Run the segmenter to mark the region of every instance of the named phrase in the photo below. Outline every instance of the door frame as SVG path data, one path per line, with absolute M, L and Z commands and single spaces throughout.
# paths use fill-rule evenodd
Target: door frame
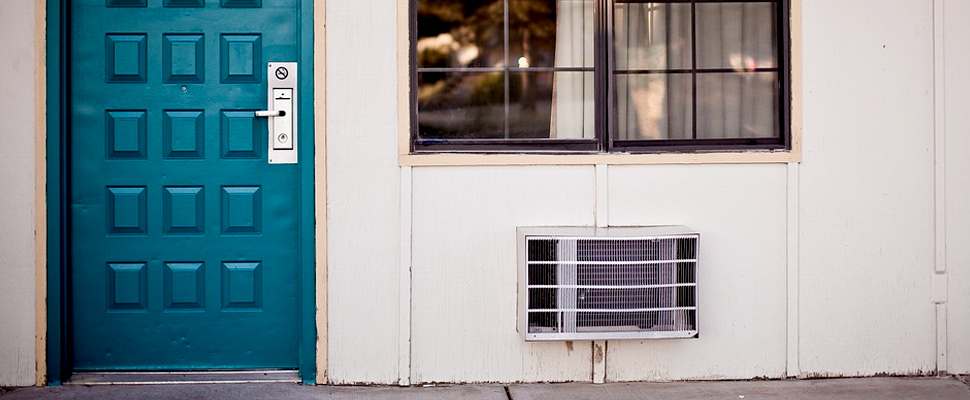
M 72 370 L 71 310 L 70 303 L 70 168 L 68 132 L 70 124 L 69 70 L 70 52 L 70 0 L 46 0 L 46 105 L 47 229 L 47 316 L 46 369 L 48 385 L 59 385 L 70 377 Z M 300 378 L 304 384 L 314 384 L 316 380 L 316 350 L 317 346 L 315 264 L 316 250 L 314 172 L 314 7 L 313 0 L 296 0 L 300 14 L 297 24 L 299 35 L 299 89 L 304 95 L 299 105 L 301 134 L 299 156 L 299 178 L 298 259 L 300 280 L 298 365 Z

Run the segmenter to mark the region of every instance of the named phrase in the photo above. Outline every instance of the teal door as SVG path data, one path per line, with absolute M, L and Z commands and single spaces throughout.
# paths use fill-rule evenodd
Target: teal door
M 267 119 L 255 117 L 254 110 L 267 109 L 267 63 L 299 61 L 300 42 L 298 26 L 300 8 L 297 0 L 74 0 L 71 6 L 69 119 L 70 172 L 70 289 L 72 361 L 73 370 L 156 370 L 298 368 L 300 334 L 299 173 L 297 164 L 268 164 Z

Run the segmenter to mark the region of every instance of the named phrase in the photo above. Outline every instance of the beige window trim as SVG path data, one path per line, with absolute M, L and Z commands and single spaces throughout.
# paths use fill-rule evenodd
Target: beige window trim
M 709 153 L 668 153 L 646 154 L 538 154 L 465 154 L 447 153 L 425 154 L 400 154 L 399 161 L 400 165 L 413 166 L 489 165 L 594 165 L 598 164 L 619 165 L 658 164 L 724 164 L 747 163 L 781 163 L 800 162 L 793 151 L 777 152 L 731 152 Z
M 397 42 L 398 86 L 397 90 L 398 112 L 399 165 L 408 166 L 491 165 L 537 165 L 648 164 L 714 164 L 737 163 L 782 163 L 801 162 L 802 126 L 802 57 L 801 0 L 790 0 L 791 69 L 791 151 L 758 151 L 634 154 L 603 153 L 599 154 L 500 154 L 430 153 L 410 154 L 410 132 L 409 85 L 410 79 L 409 56 L 409 0 L 397 0 Z

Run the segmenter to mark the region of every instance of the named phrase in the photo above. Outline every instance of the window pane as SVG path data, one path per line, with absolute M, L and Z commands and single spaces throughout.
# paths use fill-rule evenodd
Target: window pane
M 509 27 L 510 67 L 592 67 L 594 54 L 593 49 L 593 0 L 509 0 Z
M 697 74 L 697 139 L 736 138 L 769 138 L 778 136 L 778 98 L 775 89 L 777 84 L 778 74 L 774 72 L 762 72 L 758 73 L 715 73 Z
M 636 3 L 620 3 L 615 6 L 614 23 L 615 68 L 619 70 L 642 69 L 691 69 L 691 11 L 690 4 Z
M 418 72 L 418 137 L 422 139 L 463 139 L 503 138 L 505 121 L 505 80 L 503 72 L 474 73 L 451 72 L 447 73 Z
M 594 111 L 593 72 L 525 72 L 510 73 L 510 95 L 509 124 L 510 138 L 546 138 L 569 139 L 594 138 Z
M 505 66 L 504 43 L 504 3 L 500 0 L 461 1 L 457 0 L 417 0 L 417 64 L 419 68 L 430 67 L 501 67 Z
M 788 11 L 779 0 L 666 0 L 662 1 L 624 0 L 602 3 L 591 0 L 417 0 L 415 42 L 417 139 L 430 149 L 445 140 L 450 145 L 466 140 L 573 139 L 596 139 L 595 104 L 611 98 L 609 129 L 615 141 L 678 141 L 757 138 L 780 139 L 782 118 L 779 62 L 779 13 Z M 613 47 L 609 60 L 612 91 L 594 94 L 594 44 Z M 597 4 L 613 6 L 612 27 L 600 25 L 594 15 Z M 624 143 L 635 148 L 675 143 Z M 602 28 L 612 29 L 610 37 L 593 35 Z M 724 142 L 725 146 L 750 142 L 733 140 Z M 467 145 L 487 146 L 478 141 Z M 704 146 L 719 144 L 705 140 Z M 536 143 L 517 142 L 526 147 Z
M 692 139 L 692 79 L 690 74 L 620 74 L 615 76 L 616 95 L 615 112 L 615 140 L 647 140 Z
M 775 28 L 775 3 L 696 3 L 697 43 L 697 67 L 702 69 L 707 68 L 727 68 L 739 71 L 751 70 L 755 68 L 777 67 Z

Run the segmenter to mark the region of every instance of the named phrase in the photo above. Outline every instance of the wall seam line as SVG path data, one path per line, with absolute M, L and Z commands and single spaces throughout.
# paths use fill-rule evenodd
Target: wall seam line
M 412 381 L 411 354 L 411 341 L 412 327 L 411 318 L 412 296 L 411 290 L 412 244 L 413 201 L 412 184 L 412 167 L 402 165 L 400 179 L 400 280 L 399 284 L 400 296 L 399 335 L 400 335 L 398 385 L 407 387 Z
M 608 175 L 609 169 L 609 165 L 605 164 L 596 164 L 594 176 L 594 223 L 596 227 L 609 227 L 609 206 L 608 202 L 609 192 L 609 180 Z M 606 369 L 607 359 L 608 341 L 593 341 L 591 352 L 591 378 L 594 383 L 605 383 L 607 371 Z
M 799 167 L 798 163 L 789 163 L 787 170 L 787 212 L 788 216 L 787 243 L 788 258 L 787 263 L 787 336 L 786 373 L 787 377 L 797 377 L 801 375 L 799 355 L 799 269 L 799 228 L 800 217 L 799 210 L 800 183 Z
M 934 155 L 934 275 L 942 275 L 942 283 L 946 285 L 947 264 L 946 255 L 946 190 L 945 115 L 946 111 L 945 102 L 945 18 L 945 0 L 934 0 L 933 7 L 933 71 Z M 942 375 L 947 369 L 947 343 L 945 299 L 933 299 L 939 300 L 936 305 L 936 371 Z M 936 291 L 943 288 L 934 288 L 933 297 L 937 296 Z M 933 281 L 941 280 L 934 276 Z

